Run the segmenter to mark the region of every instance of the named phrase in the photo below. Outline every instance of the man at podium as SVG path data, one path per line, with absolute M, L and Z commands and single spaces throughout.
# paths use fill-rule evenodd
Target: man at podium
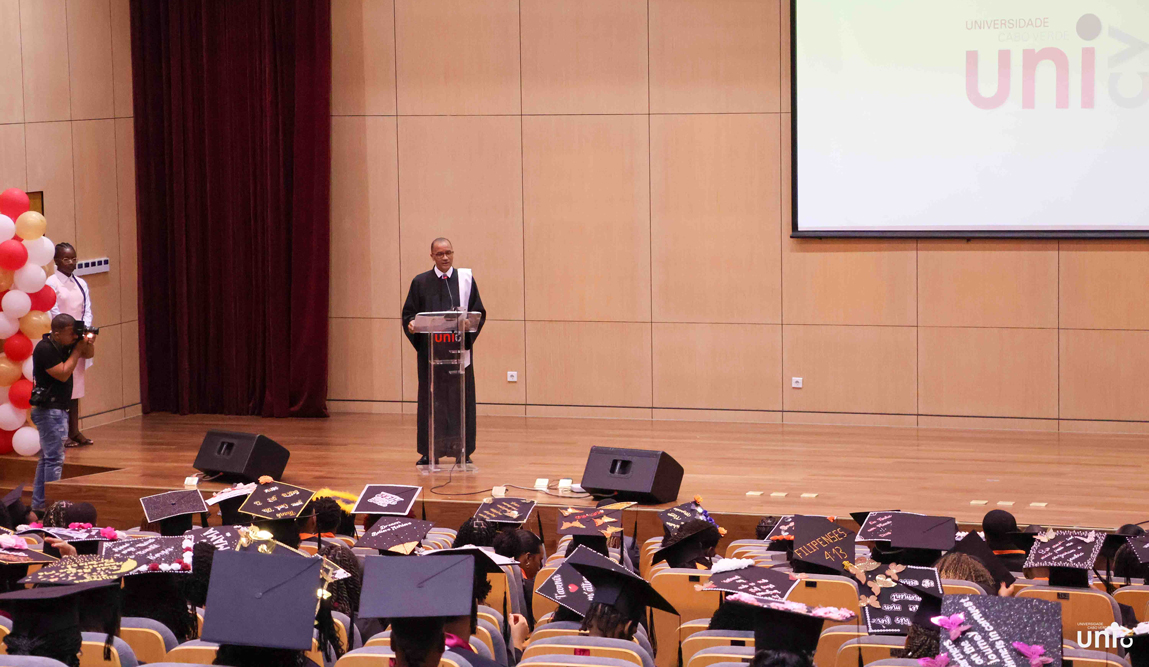
M 468 464 L 475 449 L 475 386 L 472 353 L 473 344 L 485 321 L 486 313 L 470 269 L 457 269 L 453 267 L 454 252 L 451 242 L 445 238 L 436 238 L 431 245 L 431 257 L 436 265 L 432 270 L 419 274 L 413 279 L 402 310 L 402 324 L 404 332 L 418 353 L 418 425 L 417 448 L 421 457 L 417 465 L 429 465 L 429 428 L 430 398 L 428 353 L 431 342 L 429 334 L 415 333 L 414 319 L 418 313 L 463 310 L 482 313 L 477 329 L 466 334 L 465 347 L 465 403 L 466 460 Z M 443 426 L 450 430 L 452 426 L 457 430 L 458 416 L 445 412 L 441 415 L 436 413 L 436 430 L 443 419 Z

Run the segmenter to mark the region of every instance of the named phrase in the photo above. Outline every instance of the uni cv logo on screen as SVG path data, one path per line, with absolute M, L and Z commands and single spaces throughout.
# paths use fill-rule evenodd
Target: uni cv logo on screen
M 1107 35 L 1123 45 L 1119 50 L 1108 56 L 1107 64 L 1111 70 L 1107 82 L 1108 96 L 1118 107 L 1129 109 L 1139 108 L 1149 102 L 1149 71 L 1135 72 L 1124 66 L 1149 51 L 1149 44 L 1113 26 L 1109 26 Z M 1055 67 L 1055 106 L 1059 109 L 1069 109 L 1070 57 L 1063 49 L 1054 47 L 1046 47 L 1039 49 L 1023 49 L 1022 54 L 1022 109 L 1034 109 L 1036 97 L 1036 69 L 1041 62 L 1051 62 Z M 1011 96 L 1012 68 L 1012 51 L 1007 49 L 998 50 L 996 91 L 990 96 L 983 95 L 979 88 L 979 51 L 973 50 L 966 51 L 966 91 L 968 100 L 980 109 L 991 110 L 1003 106 Z M 1095 109 L 1096 85 L 1096 46 L 1085 46 L 1080 51 L 1080 105 L 1082 109 Z M 1077 35 L 1088 43 L 1095 40 L 1102 34 L 1102 22 L 1096 15 L 1086 14 L 1079 19 L 1076 26 Z M 1126 74 L 1138 76 L 1142 84 L 1137 95 L 1127 96 L 1121 92 L 1120 82 Z

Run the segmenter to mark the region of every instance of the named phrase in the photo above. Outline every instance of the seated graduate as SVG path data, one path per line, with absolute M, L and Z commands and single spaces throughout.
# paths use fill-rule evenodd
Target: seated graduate
M 632 640 L 644 618 L 648 607 L 662 610 L 677 615 L 676 609 L 647 582 L 625 568 L 588 550 L 578 550 L 565 561 L 594 586 L 591 603 L 584 617 L 581 629 L 591 636 Z
M 0 608 L 12 615 L 12 631 L 3 638 L 7 655 L 37 656 L 54 659 L 70 667 L 79 667 L 79 658 L 82 642 L 82 621 L 80 611 L 83 595 L 99 589 L 115 590 L 120 583 L 116 580 L 102 582 L 44 587 L 17 590 L 0 595 Z
M 751 665 L 758 667 L 813 667 L 813 658 L 825 620 L 845 621 L 855 617 L 854 613 L 846 609 L 829 607 L 816 608 L 795 602 L 754 598 L 743 593 L 728 595 L 723 605 L 745 605 L 754 618 L 754 633 L 756 653 Z
M 528 530 L 520 528 L 499 532 L 494 541 L 494 549 L 497 554 L 517 561 L 522 573 L 523 583 L 523 597 L 525 604 L 525 610 L 529 628 L 533 630 L 535 621 L 532 609 L 534 581 L 543 564 L 545 557 L 545 549 L 542 539 Z
M 665 560 L 671 568 L 710 569 L 717 555 L 717 546 L 722 536 L 717 526 L 704 519 L 691 519 L 680 526 L 653 556 L 652 563 L 656 564 Z
M 452 545 L 452 549 L 464 546 L 493 547 L 495 537 L 499 531 L 498 526 L 491 522 L 474 517 L 470 517 L 460 525 Z
M 328 591 L 332 594 L 330 599 L 333 610 L 347 615 L 354 621 L 358 610 L 362 584 L 362 567 L 354 552 L 344 544 L 337 542 L 326 542 L 318 551 L 318 555 L 322 556 L 349 573 L 350 577 L 332 582 L 328 585 Z
M 1021 532 L 1018 528 L 1015 517 L 1006 510 L 996 509 L 986 513 L 982 521 L 982 530 L 986 544 L 1011 572 L 1022 572 L 1027 552 L 1022 546 L 1018 538 Z
M 322 584 L 320 558 L 304 558 L 294 555 L 263 554 L 251 551 L 217 551 L 213 559 L 204 617 L 202 640 L 221 644 L 213 664 L 234 667 L 319 667 L 304 654 L 311 648 L 316 618 L 316 598 Z
M 343 521 L 345 513 L 343 509 L 335 499 L 329 496 L 315 498 L 310 502 L 311 511 L 314 515 L 314 532 L 301 532 L 300 540 L 314 540 L 317 534 L 324 539 L 334 539 Z
M 22 495 L 26 486 L 22 484 L 6 494 L 0 502 L 2 506 L 0 514 L 0 523 L 3 527 L 15 530 L 20 525 L 26 525 L 38 520 L 37 514 L 22 502 Z

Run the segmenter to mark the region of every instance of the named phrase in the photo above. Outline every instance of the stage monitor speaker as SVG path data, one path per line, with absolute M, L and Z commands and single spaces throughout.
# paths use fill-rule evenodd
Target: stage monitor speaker
M 591 447 L 581 484 L 585 491 L 597 496 L 610 496 L 620 501 L 635 501 L 642 504 L 657 504 L 673 502 L 677 499 L 684 471 L 681 465 L 666 452 L 657 451 L 603 447 Z
M 290 454 L 287 449 L 263 435 L 211 430 L 206 434 L 194 463 L 196 469 L 210 475 L 220 474 L 220 479 L 254 482 L 261 476 L 266 475 L 278 480 L 285 470 Z

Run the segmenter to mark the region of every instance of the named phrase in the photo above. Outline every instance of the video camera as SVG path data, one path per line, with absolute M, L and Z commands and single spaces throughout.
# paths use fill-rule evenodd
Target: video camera
M 89 334 L 95 336 L 99 334 L 99 328 L 86 325 L 82 320 L 76 320 L 73 326 L 73 330 L 76 336 L 83 337 Z

